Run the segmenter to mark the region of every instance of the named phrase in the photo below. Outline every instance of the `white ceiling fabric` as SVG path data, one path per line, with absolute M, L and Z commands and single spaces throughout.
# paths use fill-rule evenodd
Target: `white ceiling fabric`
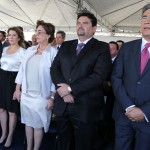
M 36 21 L 40 19 L 49 22 L 53 23 L 57 29 L 62 29 L 66 31 L 74 31 L 75 26 L 76 22 L 76 14 L 78 9 L 82 9 L 86 9 L 92 12 L 97 16 L 99 25 L 99 31 L 102 32 L 104 31 L 112 33 L 125 32 L 131 32 L 138 33 L 140 30 L 140 24 L 141 8 L 145 5 L 150 2 L 149 0 L 0 0 L 0 29 L 3 30 L 9 27 L 14 26 L 22 26 L 26 30 L 34 29 L 35 27 Z M 79 8 L 79 2 L 81 2 L 81 7 Z

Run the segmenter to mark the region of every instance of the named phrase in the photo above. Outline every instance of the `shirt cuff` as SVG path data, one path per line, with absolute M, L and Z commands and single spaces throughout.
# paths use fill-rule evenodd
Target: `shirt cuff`
M 132 105 L 128 107 L 124 110 L 127 112 L 129 108 L 132 108 L 136 106 L 134 105 Z
M 146 121 L 146 122 L 150 122 L 149 121 L 145 114 L 144 113 L 144 117 Z

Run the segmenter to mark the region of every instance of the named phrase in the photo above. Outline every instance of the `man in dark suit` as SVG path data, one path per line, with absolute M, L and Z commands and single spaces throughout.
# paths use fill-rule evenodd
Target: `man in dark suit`
M 57 31 L 56 36 L 56 42 L 57 46 L 56 44 L 58 50 L 59 50 L 62 44 L 65 40 L 66 36 L 66 33 L 65 32 L 60 30 L 61 31 Z
M 111 59 L 109 50 L 109 46 L 107 43 L 94 39 L 93 36 L 96 31 L 97 20 L 95 16 L 91 13 L 86 11 L 78 14 L 76 28 L 77 34 L 79 39 L 77 40 L 67 41 L 62 44 L 60 49 L 57 55 L 54 60 L 53 64 L 51 68 L 51 73 L 52 79 L 57 89 L 57 92 L 55 96 L 55 112 L 58 118 L 58 128 L 59 138 L 61 150 L 73 150 L 73 148 L 70 148 L 71 141 L 71 137 L 75 137 L 72 140 L 75 145 L 75 150 L 93 150 L 96 134 L 97 124 L 102 118 L 102 110 L 104 103 L 104 97 L 102 89 L 102 82 L 106 79 L 110 72 L 111 64 Z
M 104 135 L 101 138 L 103 141 L 101 145 L 103 146 L 97 150 L 102 149 L 108 149 L 110 146 L 113 150 L 114 148 L 115 130 L 114 121 L 112 117 L 113 108 L 115 99 L 112 88 L 110 80 L 111 78 L 111 72 L 107 80 L 103 82 L 104 98 L 105 103 L 104 106 L 104 118 L 99 124 L 99 133 L 102 133 L 99 135 Z M 112 64 L 111 70 L 113 70 L 113 64 L 116 58 L 119 51 L 119 45 L 114 41 L 110 41 L 109 43 L 109 47 L 111 56 Z
M 116 133 L 115 150 L 149 150 L 150 148 L 150 122 L 149 124 L 150 118 L 150 62 L 149 58 L 150 54 L 150 47 L 149 49 L 150 43 L 150 4 L 145 5 L 143 8 L 142 12 L 141 25 L 142 39 L 137 40 L 133 41 L 123 44 L 117 57 L 114 65 L 114 69 L 112 75 L 112 84 L 114 92 L 116 98 L 113 115 L 115 119 Z

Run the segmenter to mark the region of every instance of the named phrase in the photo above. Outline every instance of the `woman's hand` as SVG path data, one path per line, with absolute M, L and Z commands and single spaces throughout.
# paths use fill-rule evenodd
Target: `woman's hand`
M 13 100 L 18 100 L 18 102 L 20 102 L 21 96 L 21 91 L 20 90 L 16 90 L 13 95 Z
M 47 105 L 48 109 L 53 109 L 54 105 L 54 100 L 50 98 L 48 100 L 48 107 Z

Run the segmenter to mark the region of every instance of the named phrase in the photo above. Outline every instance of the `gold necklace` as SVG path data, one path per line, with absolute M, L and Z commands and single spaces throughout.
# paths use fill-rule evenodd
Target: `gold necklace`
M 45 48 L 40 50 L 40 47 L 37 48 L 40 53 L 42 53 L 45 49 Z
M 46 49 L 48 45 L 44 48 L 43 47 L 40 51 L 40 47 L 39 45 L 37 49 L 41 54 L 44 50 L 45 52 L 45 48 Z

